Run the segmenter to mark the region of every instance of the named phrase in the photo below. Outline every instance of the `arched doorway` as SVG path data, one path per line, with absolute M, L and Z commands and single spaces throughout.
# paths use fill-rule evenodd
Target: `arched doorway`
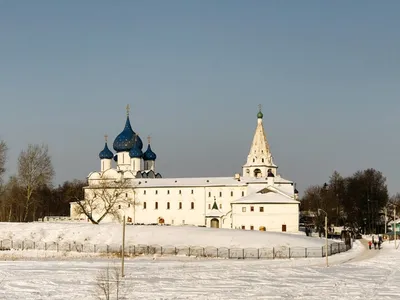
M 214 217 L 211 221 L 211 228 L 219 228 L 219 220 L 215 218 Z
M 257 168 L 257 169 L 254 170 L 254 177 L 258 178 L 261 177 L 262 177 L 261 170 Z

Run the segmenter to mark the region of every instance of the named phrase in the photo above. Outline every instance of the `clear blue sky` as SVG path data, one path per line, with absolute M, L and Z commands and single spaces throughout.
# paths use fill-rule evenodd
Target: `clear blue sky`
M 246 159 L 256 124 L 257 104 L 263 105 L 265 127 L 273 154 L 283 176 L 296 182 L 302 192 L 308 185 L 325 182 L 334 169 L 347 176 L 360 169 L 375 168 L 387 176 L 390 193 L 399 191 L 400 65 L 400 1 L 237 1 L 231 0 L 161 1 L 32 1 L 0 0 L 0 138 L 5 140 L 10 148 L 8 164 L 9 175 L 15 173 L 18 154 L 30 143 L 45 143 L 49 145 L 56 173 L 55 184 L 75 178 L 84 179 L 91 171 L 100 169 L 98 154 L 103 146 L 103 135 L 107 133 L 112 141 L 124 127 L 126 103 L 131 105 L 132 127 L 144 138 L 151 134 L 153 150 L 158 154 L 157 169 L 165 176 L 230 176 L 240 171 Z

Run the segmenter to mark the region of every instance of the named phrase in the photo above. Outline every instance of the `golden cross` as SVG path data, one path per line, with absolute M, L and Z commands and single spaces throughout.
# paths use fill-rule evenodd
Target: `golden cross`
M 131 105 L 127 104 L 126 108 L 127 114 L 127 116 L 129 116 L 130 106 Z
M 150 134 L 147 139 L 148 139 L 148 144 L 150 144 L 151 139 Z
M 262 106 L 260 103 L 258 106 L 259 108 L 260 113 L 261 112 Z
M 105 135 L 104 136 L 106 144 L 107 142 L 108 135 L 107 134 Z

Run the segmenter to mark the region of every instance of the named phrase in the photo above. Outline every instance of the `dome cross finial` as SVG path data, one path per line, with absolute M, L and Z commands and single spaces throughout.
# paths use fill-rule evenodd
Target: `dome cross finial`
M 106 134 L 104 135 L 105 141 L 107 144 L 108 135 Z
M 259 107 L 259 111 L 257 115 L 258 120 L 259 119 L 262 119 L 263 118 L 263 114 L 261 110 L 262 109 L 262 105 L 260 104 L 257 106 Z
M 151 142 L 151 139 L 150 134 L 147 138 L 148 140 L 148 144 L 152 143 Z
M 127 103 L 126 110 L 127 116 L 129 116 L 130 109 L 130 105 L 128 104 Z

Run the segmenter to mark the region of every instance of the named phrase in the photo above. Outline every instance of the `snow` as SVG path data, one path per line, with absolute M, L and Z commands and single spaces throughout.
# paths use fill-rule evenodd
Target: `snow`
M 399 252 L 394 246 L 394 242 L 384 242 L 381 250 L 368 250 L 365 246 L 367 240 L 357 240 L 350 251 L 329 257 L 329 268 L 325 267 L 325 258 L 278 259 L 272 260 L 235 260 L 168 256 L 164 257 L 144 256 L 125 259 L 125 274 L 120 293 L 121 299 L 305 299 L 311 300 L 328 299 L 398 299 L 398 283 L 400 279 Z M 0 265 L 0 299 L 96 299 L 97 293 L 98 273 L 109 267 L 120 267 L 120 261 L 114 258 L 107 258 L 81 253 L 60 253 L 49 251 L 21 251 L 13 250 L 2 253 Z M 281 243 L 292 246 L 322 245 L 325 239 L 306 237 L 302 235 L 186 227 L 137 226 L 127 226 L 127 235 L 144 243 L 170 244 L 175 242 L 188 245 L 192 243 L 213 246 L 219 245 L 244 247 L 248 243 L 254 246 L 277 245 Z M 114 224 L 103 224 L 99 226 L 73 223 L 32 223 L 28 224 L 8 223 L 0 223 L 0 238 L 7 238 L 11 236 L 15 239 L 32 238 L 52 241 L 59 236 L 65 241 L 74 240 L 82 243 L 89 236 L 90 241 L 98 243 L 119 242 L 121 235 L 121 226 Z
M 134 245 L 185 246 L 244 248 L 300 247 L 320 247 L 324 245 L 325 240 L 308 237 L 301 233 L 294 234 L 288 233 L 269 232 L 206 228 L 191 226 L 140 226 L 126 225 L 126 243 Z M 84 222 L 85 223 L 42 223 L 39 222 L 35 223 L 0 223 L 0 240 L 12 239 L 15 240 L 26 240 L 38 242 L 67 242 L 88 243 L 100 245 L 104 245 L 121 244 L 122 238 L 122 225 L 111 223 L 107 223 L 96 225 Z

